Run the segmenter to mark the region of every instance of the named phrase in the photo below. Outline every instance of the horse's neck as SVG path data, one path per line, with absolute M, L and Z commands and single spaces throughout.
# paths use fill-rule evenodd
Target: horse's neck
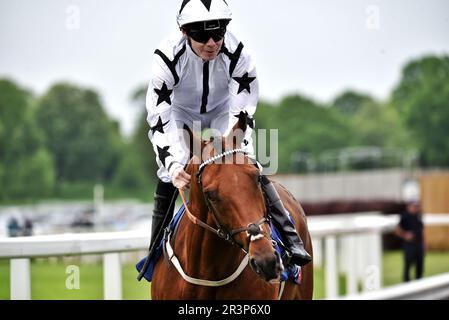
M 220 238 L 215 233 L 200 226 L 190 223 L 189 230 L 186 238 L 192 241 L 192 246 L 190 246 L 189 250 L 196 251 L 200 251 L 203 257 L 207 253 L 208 255 L 212 255 L 216 253 L 218 247 L 223 247 L 224 250 L 232 249 L 231 245 Z M 204 201 L 204 196 L 200 195 L 192 198 L 191 206 L 193 215 L 195 215 L 198 219 L 207 224 L 215 229 L 219 229 L 211 213 L 209 213 L 209 208 Z
M 183 257 L 184 263 L 187 267 L 187 273 L 194 277 L 202 277 L 212 279 L 217 279 L 221 276 L 228 276 L 231 269 L 236 268 L 243 258 L 242 252 L 239 248 L 220 238 L 214 233 L 188 221 L 184 232 Z M 194 196 L 191 195 L 191 201 L 189 207 L 194 215 L 200 220 L 214 228 L 218 228 L 215 223 L 212 214 L 208 213 L 208 208 L 204 201 L 204 197 L 196 195 Z

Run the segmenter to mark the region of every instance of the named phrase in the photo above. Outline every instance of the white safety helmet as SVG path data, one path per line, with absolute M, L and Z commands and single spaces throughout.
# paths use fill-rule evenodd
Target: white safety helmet
M 184 25 L 196 22 L 208 21 L 215 20 L 228 20 L 228 21 L 232 19 L 232 14 L 230 8 L 225 0 L 183 0 L 179 13 L 177 16 L 177 22 L 180 28 L 184 26 Z
M 418 181 L 413 180 L 409 180 L 404 183 L 404 184 L 402 188 L 402 200 L 407 203 L 412 203 L 419 202 L 420 200 L 420 186 Z

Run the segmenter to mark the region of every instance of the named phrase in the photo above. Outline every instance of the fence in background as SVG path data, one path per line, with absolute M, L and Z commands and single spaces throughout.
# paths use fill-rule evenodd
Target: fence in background
M 385 200 L 402 201 L 402 190 L 404 183 L 410 176 L 410 171 L 403 169 L 386 169 L 384 170 L 354 171 L 348 172 L 331 172 L 318 174 L 294 175 L 276 175 L 274 179 L 291 191 L 296 198 L 301 202 L 321 202 L 339 200 Z
M 342 298 L 342 300 L 445 300 L 449 299 L 449 273 L 443 274 L 413 281 L 409 283 L 392 286 L 381 290 L 359 294 L 349 295 Z
M 308 223 L 313 241 L 314 253 L 315 257 L 314 262 L 317 266 L 323 265 L 325 272 L 325 286 L 326 298 L 331 299 L 338 297 L 338 272 L 344 272 L 347 276 L 347 294 L 357 294 L 358 283 L 362 280 L 362 292 L 373 291 L 381 289 L 382 279 L 382 251 L 381 240 L 382 232 L 392 231 L 398 221 L 398 215 L 383 216 L 378 213 L 364 214 L 357 215 L 348 215 L 316 217 L 308 217 Z M 0 259 L 10 259 L 11 299 L 31 299 L 30 258 L 37 257 L 48 257 L 99 254 L 103 255 L 104 299 L 122 299 L 121 268 L 121 253 L 128 252 L 146 250 L 149 242 L 148 233 L 137 231 L 124 232 L 80 234 L 68 234 L 19 238 L 10 238 L 0 239 Z M 439 215 L 425 214 L 424 221 L 426 225 L 449 225 L 449 215 Z
M 431 171 L 420 177 L 421 197 L 422 204 L 424 212 L 429 212 L 442 213 L 449 212 L 449 172 Z M 429 248 L 439 250 L 449 250 L 449 227 L 444 227 L 440 226 L 438 227 L 434 227 L 426 230 L 426 241 Z
M 353 295 L 358 294 L 358 288 L 361 287 L 362 293 L 381 290 L 383 277 L 382 270 L 382 233 L 391 232 L 399 222 L 399 215 L 382 215 L 374 213 L 351 215 L 313 216 L 308 218 L 314 250 L 314 266 L 324 267 L 325 277 L 325 298 L 330 299 L 338 298 L 338 274 L 346 274 L 346 295 Z M 449 225 L 449 214 L 424 214 L 424 222 L 427 227 Z

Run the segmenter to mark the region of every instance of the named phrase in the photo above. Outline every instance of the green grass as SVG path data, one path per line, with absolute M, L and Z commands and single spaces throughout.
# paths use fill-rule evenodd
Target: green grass
M 94 264 L 70 262 L 64 262 L 61 258 L 54 262 L 47 259 L 36 259 L 31 262 L 31 275 L 32 299 L 41 300 L 94 300 L 103 299 L 103 272 L 101 264 Z M 122 270 L 123 299 L 132 300 L 149 299 L 150 284 L 144 280 L 140 282 L 136 281 L 137 272 L 133 264 L 125 264 Z M 390 286 L 402 282 L 402 273 L 403 263 L 401 251 L 393 251 L 383 254 L 383 287 Z M 449 272 L 449 252 L 428 252 L 425 261 L 425 277 L 443 273 Z M 9 261 L 0 260 L 0 299 L 9 299 L 10 286 L 9 281 Z M 66 268 L 70 265 L 76 265 L 80 267 L 80 288 L 71 290 L 66 288 L 66 282 L 69 276 L 66 272 Z M 324 273 L 322 269 L 316 269 L 314 273 L 315 282 L 314 291 L 314 299 L 322 299 L 324 295 Z M 339 295 L 345 294 L 345 275 L 339 275 Z
M 31 295 L 33 300 L 99 300 L 103 299 L 103 270 L 101 264 L 91 264 L 71 262 L 70 263 L 64 262 L 60 259 L 56 262 L 51 262 L 47 259 L 39 259 L 31 262 Z M 130 300 L 149 299 L 149 283 L 143 279 L 140 283 L 136 280 L 137 272 L 134 265 L 128 264 L 123 266 L 122 271 L 122 290 L 123 299 Z M 10 286 L 9 271 L 10 267 L 8 261 L 0 260 L 0 300 L 10 299 Z M 70 273 L 66 274 L 66 268 L 71 265 L 75 265 L 79 266 L 79 289 L 66 289 L 66 280 L 73 284 L 70 280 Z
M 402 282 L 403 260 L 403 256 L 401 251 L 395 251 L 391 252 L 388 252 L 383 255 L 383 286 L 389 286 L 400 283 Z M 445 251 L 433 251 L 427 253 L 425 258 L 424 273 L 424 277 L 427 277 L 443 273 L 449 273 L 449 252 Z M 411 277 L 414 278 L 414 268 L 411 272 Z

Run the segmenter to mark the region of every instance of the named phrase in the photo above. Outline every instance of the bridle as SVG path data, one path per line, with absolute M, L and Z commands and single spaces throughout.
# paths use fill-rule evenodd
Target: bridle
M 200 190 L 205 200 L 206 205 L 211 213 L 217 228 L 215 228 L 200 220 L 194 215 L 189 210 L 182 190 L 180 190 L 180 194 L 185 207 L 187 215 L 193 223 L 205 229 L 210 231 L 226 241 L 241 248 L 246 253 L 248 253 L 248 248 L 246 248 L 235 240 L 235 236 L 245 231 L 251 242 L 252 242 L 265 237 L 271 241 L 271 236 L 264 231 L 261 226 L 268 222 L 267 215 L 255 223 L 251 223 L 244 227 L 237 228 L 230 231 L 221 224 L 211 203 L 204 191 L 202 180 L 202 176 L 206 167 L 216 161 L 231 155 L 240 153 L 241 154 L 247 155 L 246 151 L 242 149 L 233 149 L 220 154 L 209 159 L 203 162 L 199 167 L 198 173 L 196 175 Z M 260 184 L 260 177 L 259 182 Z
M 261 225 L 268 223 L 267 212 L 262 219 L 255 223 L 251 223 L 246 227 L 237 228 L 233 230 L 229 231 L 221 225 L 215 211 L 204 191 L 202 183 L 202 174 L 207 166 L 222 158 L 239 153 L 246 155 L 248 154 L 242 149 L 233 149 L 213 157 L 203 162 L 200 166 L 197 175 L 197 180 L 209 211 L 212 215 L 217 227 L 215 228 L 202 221 L 190 212 L 182 189 L 178 189 L 180 194 L 185 208 L 185 212 L 192 223 L 212 232 L 221 238 L 229 242 L 233 245 L 237 245 L 245 254 L 237 269 L 230 275 L 224 279 L 215 281 L 194 278 L 186 274 L 181 265 L 170 243 L 170 235 L 165 243 L 165 247 L 167 252 L 169 261 L 172 263 L 182 278 L 189 283 L 209 287 L 220 287 L 228 284 L 237 279 L 249 263 L 249 248 L 245 248 L 234 239 L 235 235 L 246 231 L 247 235 L 250 239 L 250 243 L 266 237 L 275 245 L 270 235 L 263 231 Z M 282 282 L 279 290 L 278 299 L 282 298 L 285 282 Z

